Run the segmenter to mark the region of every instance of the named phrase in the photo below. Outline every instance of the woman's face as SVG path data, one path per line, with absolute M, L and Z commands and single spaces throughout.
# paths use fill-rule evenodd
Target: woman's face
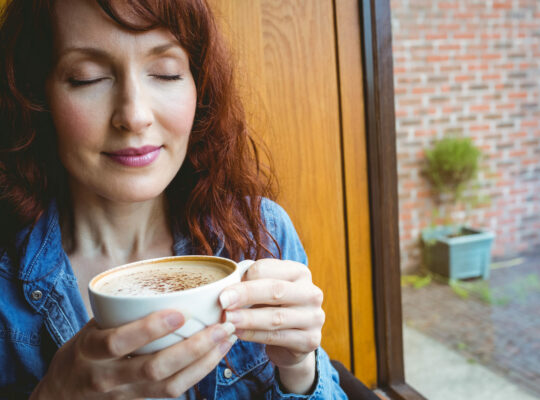
M 57 134 L 59 156 L 70 177 L 70 189 L 116 202 L 134 202 L 148 200 L 159 196 L 175 176 L 184 161 L 196 106 L 196 89 L 189 65 L 188 56 L 169 31 L 161 29 L 138 33 L 123 29 L 110 20 L 94 1 L 78 0 L 57 0 L 54 26 L 56 63 L 47 81 L 47 96 Z

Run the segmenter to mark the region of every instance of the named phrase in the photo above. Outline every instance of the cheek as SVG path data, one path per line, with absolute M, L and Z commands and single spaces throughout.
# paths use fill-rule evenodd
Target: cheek
M 96 137 L 95 133 L 99 126 L 99 114 L 97 109 L 89 106 L 86 102 L 69 98 L 69 96 L 59 96 L 51 102 L 51 111 L 58 138 L 58 144 L 60 148 L 79 146 L 91 143 L 95 141 Z
M 169 132 L 176 137 L 185 137 L 189 136 L 193 123 L 196 107 L 196 92 L 194 87 L 189 91 L 184 92 L 179 95 L 168 98 L 164 97 L 161 98 L 158 108 L 162 126 Z

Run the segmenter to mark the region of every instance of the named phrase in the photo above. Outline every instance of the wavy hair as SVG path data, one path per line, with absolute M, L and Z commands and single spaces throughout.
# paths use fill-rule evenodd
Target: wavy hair
M 166 189 L 173 225 L 191 237 L 194 252 L 211 255 L 221 242 L 230 258 L 251 257 L 259 258 L 269 254 L 269 243 L 276 243 L 264 226 L 261 214 L 261 201 L 263 197 L 273 198 L 273 175 L 270 168 L 261 164 L 258 149 L 248 131 L 243 108 L 234 86 L 233 63 L 206 0 L 132 0 L 123 3 L 121 13 L 112 0 L 96 0 L 104 11 L 118 24 L 133 31 L 144 31 L 160 27 L 170 30 L 188 54 L 192 73 L 197 89 L 197 107 L 186 158 L 179 172 Z M 45 94 L 45 82 L 53 64 L 52 31 L 53 0 L 11 1 L 3 11 L 0 22 L 0 219 L 0 244 L 10 243 L 20 229 L 36 222 L 53 199 L 63 199 L 67 193 L 65 171 L 60 164 L 56 148 L 56 136 Z M 131 16 L 136 15 L 135 22 L 125 17 L 126 3 Z

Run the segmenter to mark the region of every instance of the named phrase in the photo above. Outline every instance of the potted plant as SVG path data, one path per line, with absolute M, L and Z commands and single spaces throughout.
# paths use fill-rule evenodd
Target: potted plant
M 491 247 L 495 236 L 494 233 L 467 226 L 466 221 L 470 210 L 486 200 L 478 195 L 477 175 L 482 152 L 467 138 L 446 138 L 435 143 L 434 147 L 425 151 L 426 157 L 426 166 L 424 174 L 431 184 L 436 198 L 437 207 L 433 216 L 440 220 L 441 208 L 445 207 L 446 217 L 442 225 L 433 224 L 428 228 L 422 230 L 423 254 L 425 266 L 433 273 L 452 280 L 476 277 L 488 278 L 491 255 Z M 458 213 L 465 216 L 465 221 L 456 221 L 452 214 Z

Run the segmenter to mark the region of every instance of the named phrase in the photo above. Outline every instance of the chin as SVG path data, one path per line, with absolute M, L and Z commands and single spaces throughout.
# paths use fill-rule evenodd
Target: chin
M 122 188 L 118 187 L 113 191 L 108 190 L 102 193 L 102 197 L 114 202 L 121 203 L 135 203 L 149 201 L 153 200 L 159 197 L 164 193 L 166 186 L 152 187 L 148 185 L 137 185 L 136 187 Z

